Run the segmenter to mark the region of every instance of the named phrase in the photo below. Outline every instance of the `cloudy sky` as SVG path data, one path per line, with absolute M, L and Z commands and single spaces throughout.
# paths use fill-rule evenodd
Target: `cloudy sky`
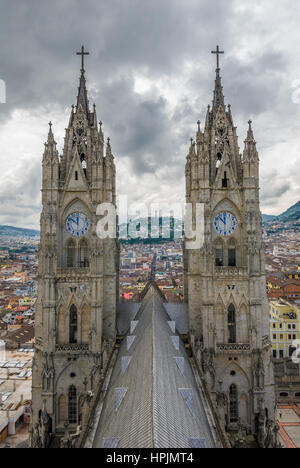
M 106 137 L 110 135 L 117 165 L 119 193 L 129 195 L 131 201 L 181 201 L 184 197 L 184 167 L 190 137 L 195 135 L 197 119 L 204 121 L 207 105 L 211 102 L 215 71 L 215 58 L 210 52 L 219 43 L 226 52 L 221 58 L 222 78 L 226 102 L 231 104 L 242 150 L 248 122 L 251 117 L 261 161 L 261 204 L 263 213 L 279 214 L 300 199 L 300 3 L 295 0 L 123 0 L 24 0 L 16 2 L 1 0 L 0 35 L 0 79 L 6 83 L 6 103 L 0 103 L 0 224 L 38 228 L 40 207 L 41 161 L 49 120 L 53 121 L 55 137 L 61 152 L 71 105 L 75 103 L 81 61 L 75 54 L 83 43 L 90 52 L 86 65 L 90 103 L 96 102 L 98 116 L 103 122 Z

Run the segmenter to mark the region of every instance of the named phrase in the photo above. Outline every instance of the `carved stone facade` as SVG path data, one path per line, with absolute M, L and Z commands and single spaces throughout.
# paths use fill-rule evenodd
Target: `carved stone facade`
M 62 444 L 73 446 L 89 416 L 88 403 L 93 399 L 115 343 L 116 327 L 116 308 L 118 296 L 119 247 L 117 239 L 100 239 L 96 234 L 97 217 L 96 212 L 98 204 L 106 202 L 116 203 L 115 166 L 109 139 L 105 151 L 102 124 L 98 125 L 95 105 L 91 113 L 87 96 L 85 76 L 82 68 L 76 108 L 73 105 L 66 133 L 63 153 L 59 157 L 51 123 L 43 157 L 41 233 L 39 256 L 39 285 L 36 309 L 36 348 L 33 367 L 32 416 L 30 443 L 32 447 L 47 447 L 58 436 L 62 436 Z
M 192 204 L 195 215 L 197 202 L 204 205 L 204 245 L 201 249 L 184 251 L 185 295 L 189 310 L 190 340 L 217 405 L 224 424 L 228 430 L 237 431 L 240 424 L 248 433 L 257 434 L 260 446 L 276 444 L 271 432 L 274 426 L 275 398 L 273 368 L 270 357 L 269 320 L 266 292 L 264 250 L 262 238 L 261 216 L 259 204 L 259 159 L 250 121 L 243 156 L 239 151 L 237 134 L 234 125 L 230 106 L 225 107 L 219 67 L 217 68 L 214 94 L 212 107 L 208 107 L 203 131 L 199 122 L 195 141 L 191 142 L 186 164 L 186 201 Z M 194 223 L 203 221 L 194 219 Z

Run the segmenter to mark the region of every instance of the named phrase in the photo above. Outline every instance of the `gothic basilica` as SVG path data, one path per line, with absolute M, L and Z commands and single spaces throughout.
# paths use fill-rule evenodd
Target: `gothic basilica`
M 264 251 L 259 202 L 259 158 L 250 120 L 243 153 L 239 151 L 237 133 L 230 106 L 225 104 L 219 66 L 219 46 L 214 52 L 218 58 L 212 106 L 208 107 L 205 123 L 202 130 L 199 121 L 195 140 L 191 141 L 185 169 L 186 183 L 186 202 L 192 205 L 194 218 L 197 204 L 204 206 L 204 241 L 201 247 L 190 250 L 184 241 L 184 278 L 185 302 L 181 304 L 168 304 L 153 277 L 147 283 L 138 303 L 119 303 L 119 245 L 117 236 L 102 238 L 97 235 L 98 206 L 109 203 L 116 207 L 116 169 L 109 139 L 105 142 L 101 123 L 97 122 L 96 107 L 91 110 L 88 99 L 84 66 L 84 47 L 80 52 L 82 62 L 76 107 L 72 106 L 62 154 L 58 155 L 51 122 L 42 162 L 42 194 L 41 237 L 39 253 L 39 285 L 36 309 L 36 329 L 32 392 L 32 421 L 30 429 L 30 446 L 42 448 L 54 447 L 119 448 L 184 448 L 277 447 L 277 429 L 275 421 L 275 394 L 273 370 L 270 353 L 269 320 L 265 281 Z

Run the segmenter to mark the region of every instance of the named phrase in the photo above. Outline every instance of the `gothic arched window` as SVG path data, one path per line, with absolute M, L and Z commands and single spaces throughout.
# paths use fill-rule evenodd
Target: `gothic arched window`
M 234 423 L 238 422 L 238 394 L 236 385 L 232 384 L 230 387 L 229 392 L 229 417 L 230 423 Z
M 73 267 L 75 267 L 75 254 L 76 248 L 75 241 L 72 239 L 70 239 L 67 244 L 67 266 L 68 268 Z
M 77 422 L 77 392 L 76 388 L 73 384 L 69 389 L 68 398 L 68 420 L 70 424 L 76 424 Z
M 234 239 L 230 239 L 228 242 L 228 266 L 236 266 L 236 245 Z
M 72 305 L 70 309 L 69 326 L 69 343 L 71 344 L 75 344 L 77 343 L 77 339 L 78 323 L 77 309 L 75 305 Z
M 86 171 L 87 167 L 86 158 L 84 153 L 82 153 L 80 158 L 81 160 L 82 169 L 83 169 L 85 175 L 86 175 Z
M 82 239 L 79 245 L 79 261 L 80 267 L 88 267 L 89 265 L 89 254 L 88 241 L 87 243 L 86 239 Z
M 218 266 L 223 266 L 224 264 L 224 257 L 223 248 L 223 244 L 221 240 L 218 240 L 215 245 L 215 265 Z
M 231 343 L 236 343 L 236 325 L 235 308 L 233 304 L 231 304 L 228 308 L 228 342 Z

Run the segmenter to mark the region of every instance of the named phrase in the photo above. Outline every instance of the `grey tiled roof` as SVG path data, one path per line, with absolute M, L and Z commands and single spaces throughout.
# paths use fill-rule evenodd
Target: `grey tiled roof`
M 205 411 L 204 397 L 197 384 L 183 343 L 173 331 L 169 323 L 170 319 L 166 311 L 161 297 L 154 288 L 150 287 L 144 297 L 139 311 L 135 318 L 138 322 L 133 331 L 135 338 L 128 352 L 127 347 L 127 336 L 123 341 L 112 374 L 105 398 L 93 445 L 95 447 L 100 447 L 117 444 L 118 448 L 171 448 L 214 447 L 215 443 L 214 435 Z M 174 335 L 178 340 L 177 350 L 172 341 Z

